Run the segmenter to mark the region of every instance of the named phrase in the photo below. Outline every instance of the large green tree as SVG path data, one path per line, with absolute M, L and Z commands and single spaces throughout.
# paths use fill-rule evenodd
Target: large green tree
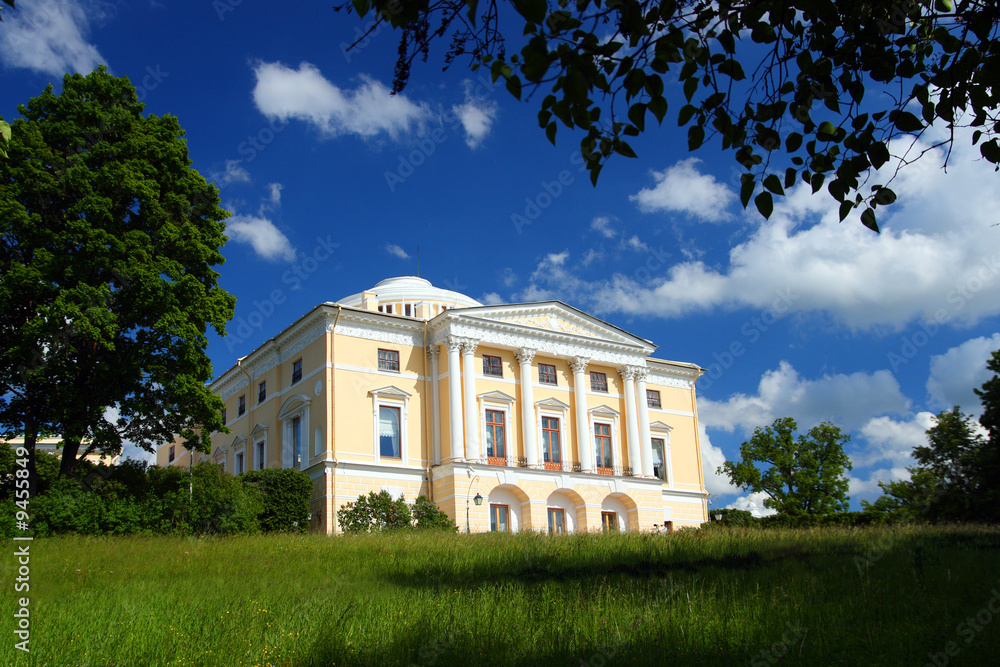
M 877 231 L 875 208 L 897 199 L 885 181 L 866 183 L 868 171 L 898 157 L 905 165 L 928 147 L 890 144 L 901 135 L 921 136 L 932 124 L 946 129 L 941 145 L 950 146 L 957 127 L 974 127 L 971 139 L 986 160 L 999 165 L 1000 44 L 997 39 L 1000 2 L 990 0 L 899 0 L 891 3 L 866 0 L 378 0 L 351 0 L 336 7 L 374 18 L 369 33 L 387 24 L 400 31 L 394 90 L 404 89 L 416 59 L 427 59 L 435 40 L 448 39 L 443 61 L 466 60 L 473 69 L 486 65 L 518 100 L 526 92 L 540 92 L 539 124 L 554 144 L 559 125 L 582 130 L 581 148 L 594 182 L 610 155 L 636 156 L 626 139 L 646 131 L 648 121 L 664 122 L 671 104 L 677 124 L 687 127 L 688 149 L 695 150 L 713 136 L 743 169 L 741 198 L 745 207 L 752 197 L 761 214 L 770 215 L 775 197 L 802 180 L 815 192 L 825 187 L 839 204 L 841 219 L 860 207 L 862 223 Z
M 192 448 L 207 449 L 209 432 L 222 429 L 221 402 L 206 386 L 213 374 L 206 351 L 208 325 L 222 335 L 233 314 L 235 299 L 218 285 L 215 267 L 222 264 L 226 212 L 219 207 L 218 191 L 192 168 L 183 131 L 175 117 L 146 115 L 128 79 L 113 77 L 102 67 L 87 75 L 67 75 L 58 96 L 49 85 L 43 94 L 20 106 L 6 160 L 0 161 L 0 391 L 0 426 L 7 435 L 24 435 L 30 453 L 38 433 L 53 433 L 63 437 L 61 473 L 71 475 L 79 458 L 90 451 L 119 452 L 126 438 L 149 451 L 179 433 Z
M 741 444 L 741 462 L 726 461 L 717 471 L 721 474 L 726 474 L 733 484 L 745 490 L 767 493 L 770 497 L 763 502 L 765 506 L 790 515 L 824 515 L 846 510 L 848 506 L 848 481 L 844 473 L 852 467 L 843 447 L 851 438 L 841 433 L 838 427 L 826 422 L 812 428 L 807 434 L 795 437 L 796 423 L 792 418 L 778 418 L 768 427 L 757 427 L 751 439 Z

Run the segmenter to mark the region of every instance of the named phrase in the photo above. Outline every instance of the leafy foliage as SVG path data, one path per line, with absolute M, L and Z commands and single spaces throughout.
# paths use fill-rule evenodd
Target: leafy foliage
M 337 516 L 339 527 L 346 533 L 356 533 L 405 530 L 409 529 L 457 531 L 457 526 L 447 515 L 422 494 L 418 496 L 412 508 L 406 503 L 403 495 L 394 500 L 386 490 L 378 493 L 372 492 L 358 497 L 356 501 L 347 503 L 339 509 Z
M 289 532 L 304 532 L 309 524 L 309 501 L 313 486 L 312 482 L 307 474 L 295 469 L 266 469 L 248 471 L 238 476 L 244 487 L 252 487 L 258 491 L 262 501 L 262 509 L 260 517 L 260 528 L 266 532 L 284 531 Z
M 59 96 L 51 87 L 19 108 L 6 160 L 0 160 L 0 378 L 0 430 L 23 435 L 30 450 L 38 433 L 49 432 L 63 436 L 62 474 L 70 475 L 81 457 L 92 450 L 118 454 L 125 438 L 148 450 L 180 433 L 191 448 L 207 449 L 209 432 L 225 429 L 219 414 L 223 403 L 205 386 L 213 375 L 206 350 L 209 324 L 221 335 L 233 313 L 234 298 L 217 285 L 226 212 L 219 208 L 218 191 L 192 168 L 183 131 L 175 117 L 144 116 L 134 88 L 125 78 L 115 78 L 102 67 L 87 75 L 65 76 Z M 110 407 L 118 413 L 113 423 L 104 417 Z
M 994 84 L 1000 75 L 997 24 L 1000 12 L 997 1 L 905 0 L 875 3 L 868 0 L 662 0 L 575 0 L 487 0 L 353 0 L 336 6 L 363 17 L 373 14 L 369 34 L 387 24 L 401 31 L 393 91 L 404 89 L 416 58 L 427 60 L 434 40 L 450 37 L 444 65 L 466 57 L 471 68 L 488 67 L 494 80 L 503 79 L 510 94 L 521 100 L 525 89 L 543 94 L 537 121 L 554 144 L 559 126 L 582 130 L 581 149 L 594 182 L 611 155 L 636 156 L 626 139 L 646 131 L 650 119 L 662 125 L 672 96 L 678 126 L 687 126 L 687 148 L 693 152 L 715 136 L 743 171 L 741 197 L 744 207 L 753 199 L 762 216 L 770 216 L 775 198 L 801 180 L 816 192 L 825 187 L 839 204 L 841 219 L 861 207 L 861 223 L 878 232 L 875 209 L 897 199 L 884 181 L 863 189 L 869 168 L 879 169 L 897 157 L 905 165 L 918 157 L 907 141 L 899 148 L 892 141 L 907 134 L 917 139 L 933 124 L 951 130 L 941 144 L 950 146 L 956 127 L 975 127 L 972 139 L 988 162 L 1000 165 L 999 91 Z
M 811 429 L 807 434 L 795 438 L 796 422 L 790 418 L 777 418 L 770 427 L 756 428 L 752 438 L 741 445 L 742 460 L 738 464 L 728 460 L 717 470 L 728 475 L 732 483 L 745 490 L 768 493 L 770 497 L 763 502 L 765 506 L 789 515 L 824 515 L 846 510 L 848 506 L 848 482 L 844 473 L 852 467 L 843 447 L 851 438 L 841 433 L 838 427 L 826 422 Z M 757 467 L 760 463 L 767 464 L 764 469 Z

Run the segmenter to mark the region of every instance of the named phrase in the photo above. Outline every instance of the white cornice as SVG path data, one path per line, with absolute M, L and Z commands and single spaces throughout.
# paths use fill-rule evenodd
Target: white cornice
M 420 321 L 409 321 L 398 318 L 388 319 L 380 314 L 354 310 L 348 311 L 344 309 L 335 329 L 335 334 L 416 347 L 422 347 L 424 323 Z

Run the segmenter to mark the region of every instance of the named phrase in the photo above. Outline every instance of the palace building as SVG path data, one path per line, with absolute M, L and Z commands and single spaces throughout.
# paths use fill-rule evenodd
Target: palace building
M 235 475 L 253 468 L 296 467 L 312 478 L 311 528 L 338 533 L 337 509 L 367 492 L 385 490 L 412 503 L 422 493 L 450 515 L 463 531 L 640 531 L 698 525 L 708 519 L 694 385 L 702 371 L 697 365 L 653 358 L 656 345 L 559 301 L 488 306 L 417 277 L 395 277 L 380 282 L 369 290 L 319 305 L 228 369 L 210 386 L 226 402 L 224 417 L 231 432 L 213 434 L 211 454 L 197 454 L 197 460 L 211 460 Z M 157 464 L 187 466 L 191 454 L 174 442 L 159 448 Z

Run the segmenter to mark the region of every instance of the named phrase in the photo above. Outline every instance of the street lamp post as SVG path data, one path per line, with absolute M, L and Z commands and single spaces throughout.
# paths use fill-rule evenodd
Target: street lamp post
M 476 474 L 470 481 L 466 496 L 467 522 L 467 534 L 471 534 L 470 512 L 469 503 L 469 495 L 471 492 L 472 485 L 480 478 Z M 478 492 L 473 500 L 478 507 L 482 504 L 483 498 Z

